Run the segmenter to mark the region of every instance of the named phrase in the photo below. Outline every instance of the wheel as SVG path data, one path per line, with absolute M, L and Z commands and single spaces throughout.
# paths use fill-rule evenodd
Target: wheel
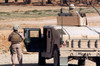
M 45 59 L 46 58 L 41 56 L 41 52 L 39 52 L 39 59 L 38 64 L 41 65 L 45 65 L 46 64 Z
M 85 58 L 80 58 L 78 61 L 78 66 L 85 66 Z
M 54 66 L 60 66 L 59 59 L 60 61 L 59 55 L 59 51 L 60 50 L 56 49 L 54 51 Z
M 95 58 L 96 66 L 100 66 L 100 57 L 97 57 Z

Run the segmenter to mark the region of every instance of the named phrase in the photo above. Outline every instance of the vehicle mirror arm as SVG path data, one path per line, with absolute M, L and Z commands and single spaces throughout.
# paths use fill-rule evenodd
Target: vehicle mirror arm
M 97 7 L 92 6 L 89 2 L 89 4 L 87 2 L 87 5 L 89 5 L 93 8 L 94 8 L 99 15 L 100 17 L 100 12 L 95 8 Z

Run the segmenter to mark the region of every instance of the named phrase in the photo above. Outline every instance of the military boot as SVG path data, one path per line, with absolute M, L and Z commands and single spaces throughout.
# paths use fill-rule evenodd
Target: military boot
M 15 66 L 15 64 L 12 64 L 12 66 Z

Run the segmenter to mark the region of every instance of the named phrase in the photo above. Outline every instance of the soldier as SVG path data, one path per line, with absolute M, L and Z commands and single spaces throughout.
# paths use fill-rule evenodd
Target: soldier
M 9 36 L 8 41 L 12 42 L 11 43 L 10 49 L 11 55 L 12 66 L 15 66 L 15 58 L 17 52 L 17 55 L 20 66 L 22 66 L 22 55 L 21 44 L 20 43 L 23 39 L 24 41 L 24 36 L 20 33 L 18 31 L 19 26 L 18 25 L 14 25 L 13 27 L 13 31 Z
M 78 16 L 78 13 L 75 9 L 75 8 L 74 4 L 70 4 L 69 7 L 69 13 L 73 14 L 71 15 L 74 16 Z
M 72 16 L 83 17 L 86 15 L 84 13 L 80 13 L 80 12 L 75 10 L 75 8 L 74 4 L 70 4 L 69 7 L 69 12 Z

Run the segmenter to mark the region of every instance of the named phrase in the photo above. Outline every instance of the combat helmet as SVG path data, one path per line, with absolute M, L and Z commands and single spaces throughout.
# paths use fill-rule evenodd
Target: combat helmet
M 69 9 L 75 9 L 75 8 L 74 4 L 70 4 L 69 7 Z
M 13 30 L 17 30 L 18 32 L 19 26 L 20 25 L 14 25 L 13 28 Z

